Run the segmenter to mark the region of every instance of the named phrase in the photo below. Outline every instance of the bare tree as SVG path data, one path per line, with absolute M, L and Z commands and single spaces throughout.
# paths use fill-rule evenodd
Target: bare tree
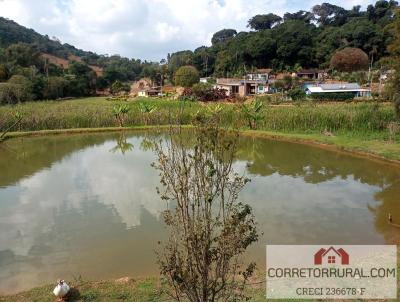
M 154 148 L 158 159 L 153 165 L 160 173 L 162 189 L 158 189 L 161 198 L 167 202 L 168 208 L 164 213 L 164 220 L 170 232 L 170 236 L 158 256 L 162 276 L 168 285 L 168 294 L 178 301 L 186 300 L 199 302 L 224 301 L 236 301 L 244 296 L 243 288 L 256 267 L 252 262 L 246 267 L 243 263 L 241 257 L 249 245 L 258 240 L 257 228 L 251 208 L 247 205 L 238 202 L 238 194 L 249 180 L 233 171 L 234 156 L 237 149 L 238 133 L 222 131 L 215 123 L 209 122 L 195 128 L 194 132 L 186 133 L 180 128 L 171 128 L 169 136 L 162 141 L 155 141 Z

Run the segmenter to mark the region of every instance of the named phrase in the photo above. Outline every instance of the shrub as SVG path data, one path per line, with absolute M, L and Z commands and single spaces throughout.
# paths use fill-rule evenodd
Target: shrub
M 205 91 L 211 90 L 213 87 L 213 85 L 209 83 L 197 83 L 193 85 L 192 89 L 195 94 L 199 94 Z
M 352 93 L 348 93 L 340 92 L 338 93 L 321 93 L 311 94 L 310 97 L 315 100 L 324 101 L 322 100 L 333 101 L 343 101 L 352 99 L 356 96 Z
M 245 301 L 249 299 L 244 294 L 244 290 L 255 269 L 255 264 L 244 265 L 243 255 L 248 247 L 258 240 L 257 226 L 251 207 L 238 201 L 239 193 L 250 180 L 240 175 L 233 169 L 238 143 L 238 133 L 224 131 L 213 121 L 195 128 L 191 135 L 194 143 L 188 151 L 188 136 L 176 135 L 181 129 L 171 129 L 168 138 L 162 141 L 154 138 L 151 142 L 157 159 L 152 165 L 160 175 L 161 188 L 157 190 L 162 200 L 172 205 L 162 213 L 168 231 L 169 237 L 158 254 L 158 261 L 167 294 L 175 301 L 193 301 Z
M 395 98 L 395 102 L 394 103 L 396 115 L 399 120 L 400 118 L 400 94 L 397 94 Z
M 331 68 L 335 69 L 339 71 L 351 72 L 352 71 L 363 70 L 367 68 L 369 63 L 368 56 L 364 51 L 358 48 L 352 48 L 348 47 L 343 49 L 336 52 L 332 57 L 330 63 Z
M 130 90 L 130 89 L 129 85 L 125 84 L 124 84 L 118 80 L 117 79 L 111 86 L 110 90 L 111 94 L 115 95 L 118 94 L 122 92 L 129 92 Z
M 4 65 L 0 65 L 0 81 L 3 81 L 7 80 L 8 75 L 8 71 L 6 67 Z
M 195 67 L 191 66 L 181 66 L 176 72 L 174 76 L 174 81 L 175 85 L 181 86 L 184 87 L 192 87 L 194 84 L 199 82 L 200 76 L 199 78 L 199 73 Z
M 303 89 L 299 88 L 297 88 L 290 90 L 288 93 L 289 97 L 294 101 L 300 100 L 304 100 L 306 98 L 306 94 Z
M 204 102 L 209 102 L 222 100 L 227 98 L 225 89 L 213 88 L 208 88 L 207 89 L 205 85 L 199 85 L 196 87 L 190 88 L 186 88 L 183 93 L 182 96 L 187 98 L 194 99 Z
M 30 80 L 23 76 L 17 75 L 13 75 L 7 83 L 0 83 L 0 104 L 13 104 L 21 102 L 30 101 L 33 99 L 32 88 L 33 88 L 32 83 Z
M 64 93 L 66 88 L 68 84 L 68 81 L 61 77 L 49 77 L 47 81 L 47 85 L 45 87 L 43 91 L 43 97 L 46 99 L 56 99 L 64 97 Z

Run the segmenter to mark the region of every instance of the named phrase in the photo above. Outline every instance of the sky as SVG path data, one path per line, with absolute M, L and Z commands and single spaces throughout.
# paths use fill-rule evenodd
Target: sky
M 33 29 L 42 34 L 47 34 L 51 37 L 57 37 L 61 42 L 71 44 L 81 49 L 93 51 L 100 54 L 119 54 L 126 57 L 146 60 L 157 61 L 176 51 L 189 49 L 193 50 L 203 45 L 210 45 L 211 37 L 215 32 L 224 28 L 233 28 L 239 31 L 246 30 L 247 21 L 256 14 L 274 13 L 282 16 L 286 12 L 294 12 L 300 10 L 309 10 L 313 5 L 329 1 L 323 0 L 281 0 L 277 1 L 267 0 L 0 0 L 0 16 L 11 19 L 22 25 Z M 330 0 L 329 2 L 349 9 L 355 5 L 360 5 L 364 8 L 375 0 Z

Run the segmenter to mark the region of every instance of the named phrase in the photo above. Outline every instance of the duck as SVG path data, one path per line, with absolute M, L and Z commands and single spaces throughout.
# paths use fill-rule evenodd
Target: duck
M 400 228 L 400 224 L 396 224 L 393 220 L 391 213 L 389 213 L 388 216 L 388 223 L 392 226 L 398 228 Z
M 69 285 L 63 280 L 57 280 L 57 285 L 54 289 L 53 292 L 56 297 L 58 297 L 58 302 L 62 302 L 66 301 L 64 299 L 68 293 L 70 289 Z

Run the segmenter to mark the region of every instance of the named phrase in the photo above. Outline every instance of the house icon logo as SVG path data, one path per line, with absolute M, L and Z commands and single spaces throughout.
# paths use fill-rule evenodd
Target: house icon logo
M 322 248 L 315 253 L 314 256 L 314 265 L 331 264 L 337 264 L 348 265 L 349 263 L 349 255 L 345 250 L 341 248 L 337 249 L 331 246 L 330 248 L 326 249 Z

